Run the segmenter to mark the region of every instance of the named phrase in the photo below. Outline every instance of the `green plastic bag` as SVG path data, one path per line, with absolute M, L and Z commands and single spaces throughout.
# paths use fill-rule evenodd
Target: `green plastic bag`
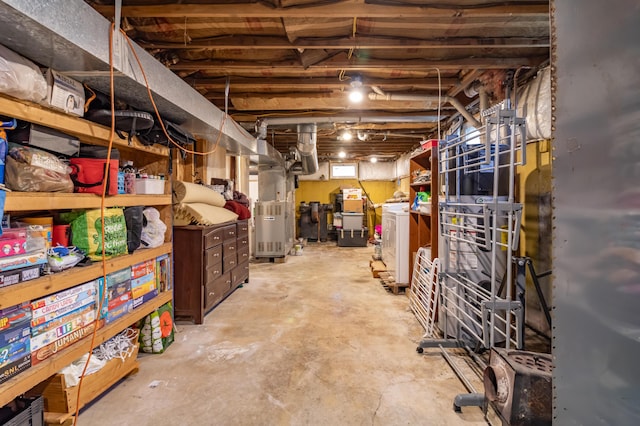
M 101 213 L 100 209 L 94 209 L 81 212 L 74 212 L 67 214 L 66 219 L 71 223 L 72 240 L 72 244 L 83 251 L 93 260 L 99 260 L 102 258 Z M 105 230 L 105 257 L 109 258 L 128 253 L 127 246 L 127 229 L 123 209 L 119 208 L 109 208 L 105 210 L 104 226 Z
M 171 302 L 168 302 L 157 309 L 143 319 L 140 325 L 140 334 L 139 338 L 140 344 L 140 350 L 146 353 L 163 353 L 174 340 L 173 319 L 173 311 Z

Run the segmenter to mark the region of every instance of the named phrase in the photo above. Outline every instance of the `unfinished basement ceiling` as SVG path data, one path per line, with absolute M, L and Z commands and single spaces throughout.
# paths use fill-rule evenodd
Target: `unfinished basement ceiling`
M 318 154 L 320 159 L 336 159 L 339 151 L 344 149 L 348 159 L 391 159 L 416 147 L 422 139 L 437 137 L 438 117 L 442 128 L 458 113 L 450 102 L 441 102 L 439 116 L 437 96 L 452 97 L 472 112 L 478 109 L 478 94 L 465 88 L 484 84 L 490 98 L 497 102 L 505 98 L 504 85 L 517 72 L 519 83 L 549 61 L 549 2 L 516 0 L 501 2 L 481 0 L 457 0 L 442 2 L 374 0 L 318 1 L 305 0 L 215 1 L 194 0 L 174 2 L 154 0 L 123 0 L 121 25 L 128 35 L 222 110 L 226 110 L 238 122 L 253 133 L 257 119 L 291 117 L 292 125 L 268 126 L 267 142 L 284 154 L 296 145 L 296 123 L 304 118 L 311 122 L 317 117 L 347 117 L 353 120 L 318 124 Z M 366 98 L 359 104 L 350 104 L 347 95 L 355 79 L 361 79 Z M 107 18 L 114 17 L 114 0 L 86 0 Z M 378 98 L 411 95 L 413 100 L 370 100 L 366 95 L 378 92 Z M 354 137 L 349 143 L 338 138 L 343 129 L 350 129 Z

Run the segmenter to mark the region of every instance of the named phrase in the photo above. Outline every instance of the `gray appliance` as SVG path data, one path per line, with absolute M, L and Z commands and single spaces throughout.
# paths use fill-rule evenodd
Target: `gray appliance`
M 255 257 L 283 257 L 289 253 L 293 245 L 293 230 L 292 221 L 294 217 L 293 204 L 285 201 L 257 201 L 255 205 L 256 239 Z

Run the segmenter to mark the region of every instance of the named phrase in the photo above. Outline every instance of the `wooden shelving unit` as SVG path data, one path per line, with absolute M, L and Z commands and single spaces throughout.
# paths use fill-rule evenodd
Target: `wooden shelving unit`
M 165 182 L 165 193 L 158 195 L 118 195 L 105 197 L 105 207 L 152 206 L 157 208 L 163 221 L 168 225 L 164 244 L 156 248 L 136 250 L 133 254 L 121 256 L 106 260 L 104 269 L 101 261 L 85 267 L 75 267 L 65 271 L 18 284 L 0 288 L 0 309 L 37 299 L 93 280 L 103 275 L 105 269 L 107 274 L 164 254 L 172 254 L 172 201 L 170 193 L 170 180 Z M 8 380 L 0 385 L 0 406 L 4 406 L 16 397 L 25 393 L 89 351 L 141 319 L 162 305 L 173 300 L 172 290 L 161 294 L 119 319 L 97 330 L 93 344 L 91 334 L 85 337 Z M 0 95 L 0 109 L 3 115 L 13 117 L 57 130 L 78 138 L 82 143 L 105 146 L 109 146 L 110 128 L 32 103 Z M 5 211 L 10 213 L 31 212 L 44 212 L 49 215 L 52 211 L 75 209 L 93 209 L 101 207 L 101 196 L 91 194 L 6 192 Z M 167 173 L 169 163 L 169 148 L 160 146 L 145 146 L 134 139 L 130 143 L 115 136 L 113 146 L 119 150 L 121 160 L 133 160 L 136 166 L 145 168 L 148 173 L 155 174 Z M 114 384 L 120 377 L 110 377 Z
M 96 262 L 92 265 L 80 268 L 75 268 L 55 274 L 43 276 L 37 279 L 6 287 L 0 288 L 0 309 L 16 305 L 24 301 L 37 299 L 52 293 L 58 292 L 95 279 L 103 275 L 102 262 Z M 171 253 L 172 243 L 166 243 L 160 247 L 148 249 L 141 249 L 130 255 L 121 256 L 106 260 L 106 267 L 107 273 L 115 272 L 133 264 L 139 263 L 145 260 L 154 258 L 163 254 Z
M 431 178 L 425 182 L 410 182 L 410 201 L 411 205 L 409 227 L 409 282 L 411 282 L 413 271 L 413 266 L 415 255 L 420 247 L 430 246 L 432 259 L 438 256 L 438 194 L 439 190 L 438 179 L 438 147 L 435 145 L 425 149 L 421 152 L 415 155 L 410 158 L 410 178 L 413 180 L 418 173 L 427 170 L 431 171 Z M 413 202 L 417 192 L 425 192 L 427 191 L 431 192 L 430 212 L 418 211 L 413 209 Z
M 49 210 L 70 209 L 89 209 L 100 208 L 101 198 L 95 194 L 63 193 L 41 193 L 9 192 L 6 197 L 5 210 L 18 212 L 19 211 Z M 123 207 L 139 205 L 152 205 L 156 206 L 167 205 L 171 205 L 171 195 L 132 195 L 127 194 L 110 196 L 105 198 L 105 207 Z
M 4 406 L 16 397 L 26 392 L 51 376 L 92 349 L 91 344 L 91 334 L 47 359 L 17 375 L 0 385 L 0 406 Z M 94 343 L 94 347 L 99 345 L 150 313 L 159 307 L 172 300 L 172 292 L 165 292 L 137 308 L 130 314 L 98 330 Z

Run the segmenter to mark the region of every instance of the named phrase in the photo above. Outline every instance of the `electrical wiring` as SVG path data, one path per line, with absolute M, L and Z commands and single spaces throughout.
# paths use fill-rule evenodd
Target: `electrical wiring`
M 355 39 L 357 31 L 357 18 L 355 17 L 353 18 L 352 29 L 352 37 L 355 41 Z M 339 78 L 338 76 L 339 81 L 346 81 L 351 78 L 349 76 L 345 77 L 345 74 L 346 70 L 342 69 L 339 74 Z M 348 60 L 350 60 L 355 50 L 356 46 L 354 44 L 349 50 L 347 57 Z
M 124 361 L 131 356 L 132 356 L 135 351 L 135 339 L 137 339 L 138 333 L 137 331 L 130 327 L 106 341 L 93 350 L 93 355 L 103 361 L 108 361 L 112 359 L 118 358 Z
M 73 425 L 76 426 L 78 421 L 80 406 L 80 400 L 83 381 L 92 356 L 92 350 L 95 346 L 95 342 L 98 328 L 99 316 L 107 294 L 106 287 L 107 280 L 106 279 L 107 274 L 105 242 L 105 205 L 107 189 L 106 180 L 102 186 L 101 201 L 100 205 L 101 215 L 101 234 L 102 256 L 101 261 L 102 265 L 103 289 L 99 302 L 96 308 L 97 312 L 94 328 L 91 337 L 91 343 L 89 352 L 78 383 L 78 390 L 76 404 L 76 411 L 73 420 Z M 109 140 L 107 150 L 107 157 L 105 163 L 103 176 L 108 176 L 110 166 L 111 152 L 115 136 L 115 110 L 113 49 L 113 37 L 115 24 L 111 25 L 109 35 L 110 92 L 111 106 L 111 123 Z
M 182 146 L 171 138 L 166 129 L 163 120 L 159 120 L 159 124 L 168 140 L 177 148 L 186 153 L 205 156 L 214 153 L 217 149 L 222 136 L 222 131 L 226 122 L 227 114 L 224 113 L 219 127 L 219 133 L 212 150 L 205 152 L 200 152 L 187 149 Z M 142 74 L 147 92 L 155 113 L 158 118 L 160 115 L 158 109 L 154 100 L 146 74 L 130 39 L 124 31 L 119 29 L 127 43 L 130 51 L 132 52 L 135 59 Z M 112 28 L 115 28 L 115 24 L 112 24 Z

